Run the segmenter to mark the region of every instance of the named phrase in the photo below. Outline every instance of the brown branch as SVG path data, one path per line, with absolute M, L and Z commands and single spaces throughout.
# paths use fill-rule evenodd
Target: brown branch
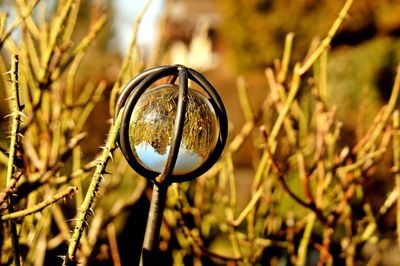
M 0 209 L 2 206 L 6 201 L 7 197 L 11 195 L 13 193 L 16 186 L 20 178 L 23 174 L 23 172 L 21 171 L 19 171 L 15 174 L 14 174 L 9 184 L 2 194 L 0 194 Z
M 17 201 L 27 196 L 28 194 L 42 186 L 48 182 L 52 176 L 62 168 L 67 160 L 69 159 L 71 155 L 73 150 L 87 135 L 86 133 L 81 133 L 70 140 L 66 147 L 59 155 L 57 159 L 53 165 L 49 166 L 47 170 L 35 180 L 31 181 L 26 181 L 20 184 L 16 189 L 18 192 L 18 196 L 15 201 Z
M 278 164 L 272 155 L 270 149 L 269 151 L 268 145 L 265 145 L 264 150 L 269 157 L 271 164 L 272 168 L 274 169 L 277 174 L 278 179 L 286 193 L 288 193 L 290 197 L 294 200 L 300 205 L 304 207 L 309 209 L 315 213 L 317 218 L 321 223 L 326 224 L 327 224 L 328 220 L 327 219 L 322 212 L 322 210 L 318 208 L 314 202 L 307 202 L 302 199 L 293 192 L 290 188 L 286 182 L 285 178 Z M 261 127 L 261 131 L 265 140 L 269 139 L 266 133 L 265 127 Z
M 67 198 L 71 196 L 76 192 L 77 188 L 75 187 L 68 187 L 68 188 L 61 192 L 59 192 L 54 195 L 50 198 L 48 199 L 43 201 L 36 205 L 31 207 L 31 208 L 6 214 L 0 217 L 2 221 L 18 219 L 26 216 L 40 211 L 52 204 L 60 200 L 60 199 Z

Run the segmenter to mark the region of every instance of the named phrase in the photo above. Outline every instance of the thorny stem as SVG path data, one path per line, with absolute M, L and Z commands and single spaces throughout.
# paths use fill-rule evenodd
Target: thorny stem
M 70 158 L 73 151 L 81 142 L 87 135 L 86 133 L 80 133 L 69 141 L 66 148 L 62 151 L 60 153 L 55 161 L 52 165 L 48 166 L 47 170 L 36 179 L 29 181 L 21 182 L 21 184 L 17 186 L 16 190 L 18 191 L 18 195 L 17 200 L 26 197 L 30 193 L 48 182 L 51 177 L 63 167 L 66 161 Z M 75 171 L 74 172 L 70 175 L 74 175 Z
M 397 97 L 394 97 L 389 101 L 388 107 L 383 108 L 382 114 L 373 126 L 371 126 L 372 130 L 367 133 L 364 144 L 369 142 L 371 149 L 365 149 L 365 152 L 362 154 L 357 152 L 356 149 L 353 150 L 354 155 L 357 155 L 357 158 L 354 163 L 348 160 L 348 156 L 344 156 L 340 162 L 335 163 L 334 160 L 327 160 L 321 156 L 314 160 L 334 165 L 330 168 L 326 166 L 326 172 L 322 174 L 324 176 L 334 172 L 334 174 L 338 174 L 340 179 L 343 176 L 343 179 L 349 179 L 350 181 L 344 181 L 345 183 L 337 186 L 343 188 L 340 195 L 339 203 L 334 208 L 329 217 L 327 213 L 325 217 L 330 221 L 327 224 L 324 224 L 324 230 L 333 229 L 344 210 L 349 208 L 349 202 L 353 196 L 358 185 L 351 180 L 355 179 L 354 176 L 361 177 L 365 171 L 365 166 L 367 164 L 367 161 L 375 161 L 376 157 L 379 156 L 383 153 L 384 149 L 375 147 L 377 140 L 381 138 L 383 129 L 384 130 L 387 125 L 387 122 L 382 123 L 382 117 L 386 117 L 386 120 L 389 119 L 393 110 L 390 109 L 395 107 L 392 103 L 396 102 L 392 99 L 397 99 Z M 275 145 L 278 143 L 278 134 L 282 125 L 286 128 L 287 121 L 292 122 L 289 118 L 293 114 L 289 112 L 297 109 L 295 99 L 292 106 L 287 106 L 289 109 L 286 111 L 286 114 L 280 116 L 273 127 L 275 128 L 269 138 L 274 140 L 269 143 L 271 146 L 267 146 L 270 149 L 269 152 L 264 152 L 263 160 L 260 161 L 260 170 L 257 172 L 257 175 L 261 181 L 256 186 L 258 189 L 254 189 L 252 197 L 249 203 L 234 222 L 240 224 L 250 211 L 258 211 L 257 202 L 267 194 L 264 193 L 266 189 L 262 184 L 261 178 L 268 176 L 271 167 L 275 173 L 278 172 L 278 177 L 284 187 L 284 190 L 288 192 L 290 196 L 295 196 L 299 204 L 303 204 L 315 213 L 310 214 L 314 216 L 314 220 L 318 211 L 320 212 L 319 207 L 317 208 L 310 202 L 314 202 L 313 195 L 310 190 L 314 187 L 310 186 L 311 179 L 314 174 L 309 174 L 306 171 L 309 167 L 307 164 L 308 163 L 308 153 L 302 150 L 299 152 L 304 152 L 304 158 L 298 158 L 297 166 L 301 172 L 301 176 L 306 194 L 305 200 L 293 193 L 298 193 L 293 187 L 289 187 L 286 179 L 283 174 L 273 156 L 275 156 Z M 77 8 L 71 8 L 71 14 L 66 16 L 65 24 L 67 24 L 64 30 L 61 27 L 54 27 L 52 29 L 57 28 L 57 32 L 60 31 L 60 37 L 57 38 L 62 41 L 56 41 L 53 51 L 53 56 L 50 55 L 48 63 L 48 66 L 43 66 L 44 61 L 46 61 L 43 57 L 47 50 L 51 36 L 46 36 L 48 33 L 47 31 L 40 35 L 34 32 L 38 30 L 35 29 L 35 25 L 31 25 L 28 23 L 31 18 L 28 15 L 26 20 L 23 21 L 27 27 L 28 34 L 31 34 L 36 40 L 40 38 L 42 43 L 37 45 L 37 43 L 32 42 L 32 45 L 27 45 L 23 48 L 26 50 L 25 53 L 21 54 L 21 58 L 27 57 L 30 61 L 34 60 L 31 52 L 31 53 L 26 57 L 26 51 L 29 51 L 34 45 L 41 46 L 42 49 L 42 66 L 39 64 L 36 70 L 31 70 L 31 72 L 43 73 L 41 72 L 43 68 L 47 68 L 47 75 L 45 80 L 46 82 L 45 85 L 41 84 L 41 86 L 46 86 L 46 89 L 50 89 L 50 83 L 54 81 L 56 83 L 63 72 L 72 63 L 73 66 L 70 67 L 71 73 L 70 76 L 67 77 L 68 80 L 74 76 L 88 44 L 91 42 L 92 37 L 98 33 L 94 26 L 87 35 L 71 54 L 66 54 L 66 56 L 63 56 L 59 66 L 53 67 L 53 61 L 57 58 L 57 45 L 62 45 L 69 37 L 75 25 L 74 22 L 68 22 L 75 19 L 73 17 L 76 16 L 78 10 Z M 299 76 L 302 76 L 305 73 L 313 66 L 319 68 L 318 61 L 320 61 L 321 67 L 320 71 L 326 71 L 325 56 L 329 46 L 329 44 L 339 27 L 343 22 L 350 6 L 353 1 L 347 1 L 341 12 L 339 17 L 329 32 L 328 36 L 310 55 L 303 65 L 298 69 Z M 279 103 L 282 108 L 289 97 L 286 95 L 285 87 L 282 84 L 287 80 L 287 68 L 289 64 L 292 40 L 289 39 L 293 36 L 288 35 L 285 43 L 285 51 L 279 68 L 277 68 L 275 75 L 271 69 L 270 74 L 271 80 L 273 80 L 275 84 L 273 85 L 277 87 L 273 89 L 281 93 L 283 90 L 284 94 L 280 94 L 280 100 Z M 35 173 L 34 177 L 40 177 L 39 184 L 41 186 L 46 183 L 50 185 L 58 185 L 68 182 L 71 178 L 84 175 L 89 169 L 93 169 L 93 164 L 86 166 L 81 169 L 75 168 L 71 174 L 56 179 L 51 177 L 58 174 L 62 166 L 51 164 L 47 166 L 47 171 L 45 165 L 43 169 L 39 167 L 36 168 L 46 172 Z M 264 110 L 261 107 L 259 112 L 255 112 L 254 115 L 248 107 L 245 107 L 245 105 L 248 105 L 247 99 L 246 99 L 247 95 L 244 94 L 240 96 L 244 102 L 241 102 L 244 109 L 251 112 L 247 112 L 246 117 L 247 121 L 243 127 L 242 130 L 237 136 L 234 141 L 231 142 L 230 151 L 233 155 L 235 151 L 240 148 L 244 140 L 247 138 L 258 124 Z M 222 259 L 227 261 L 241 261 L 243 259 L 235 256 L 232 258 L 221 256 L 208 251 L 202 242 L 201 236 L 196 233 L 196 229 L 189 229 L 185 223 L 182 208 L 178 208 L 178 222 L 180 222 L 186 235 L 194 242 L 194 252 L 200 253 L 200 255 L 209 256 L 213 258 Z M 397 166 L 399 159 L 396 159 L 396 154 L 399 154 L 399 147 L 396 137 L 398 135 L 398 126 L 393 122 L 394 133 L 393 132 L 394 173 L 395 173 L 396 187 L 394 191 L 398 194 L 393 196 L 398 200 L 397 224 L 400 227 L 400 200 L 398 196 L 400 190 L 399 166 Z M 134 64 L 132 57 L 136 55 L 137 47 L 134 47 L 135 49 L 130 49 L 131 52 L 126 67 L 121 68 L 120 77 L 120 84 L 118 86 L 114 86 L 118 90 L 120 86 L 131 70 L 127 69 L 132 69 L 131 65 Z M 129 204 L 125 200 L 124 204 L 115 209 L 117 211 L 109 213 L 109 218 L 107 216 L 104 217 L 108 219 L 103 219 L 103 222 L 100 227 L 105 227 L 122 210 L 137 200 L 138 194 L 132 195 L 132 201 Z M 32 108 L 29 108 L 29 111 L 32 109 L 32 113 L 40 112 L 40 108 L 42 108 L 41 100 L 43 96 L 43 90 L 40 90 L 40 94 L 33 94 L 35 96 L 40 96 L 36 98 L 35 97 L 30 97 L 35 100 L 33 101 Z M 17 178 L 23 174 L 20 170 L 12 175 L 11 181 L 6 190 L 5 196 L 11 193 L 17 181 Z M 317 75 L 322 73 L 314 73 L 314 77 L 322 83 L 318 85 L 323 85 L 323 86 L 318 86 L 318 89 L 321 89 L 318 95 L 323 101 L 326 96 L 324 88 L 326 80 L 319 80 Z M 30 74 L 30 76 L 26 78 L 31 80 L 25 82 L 32 88 L 32 91 L 36 89 L 36 82 L 38 82 L 38 74 Z M 79 127 L 84 124 L 87 118 L 86 114 L 90 113 L 90 108 L 78 109 L 84 114 L 77 120 L 77 124 Z M 24 3 L 26 0 L 17 0 L 21 10 L 19 17 L 16 20 L 20 20 L 22 22 L 19 17 L 22 18 L 26 12 L 30 12 L 30 5 L 24 8 Z M 32 119 L 26 120 L 22 128 L 20 128 L 19 132 L 24 132 L 27 129 L 34 129 L 34 127 L 28 127 L 33 124 L 33 119 L 36 119 L 35 115 L 31 116 Z M 306 237 L 306 231 L 312 231 L 312 226 L 310 230 L 308 230 L 309 223 L 312 223 L 308 220 L 307 226 L 303 235 L 304 243 L 309 244 L 311 241 L 309 236 Z M 296 130 L 295 141 L 305 141 L 308 131 L 308 125 L 302 127 L 306 127 L 306 134 L 298 136 Z M 90 213 L 91 209 L 90 207 L 87 209 L 86 216 L 82 219 L 82 228 L 85 226 L 86 220 L 89 212 Z M 215 167 L 214 174 L 215 172 L 224 171 L 223 167 L 219 164 Z M 332 186 L 329 184 L 329 188 L 322 191 L 325 198 L 326 195 L 329 197 L 330 195 L 327 195 L 330 192 L 329 190 Z M 99 29 L 102 27 L 103 21 L 97 20 L 97 24 L 95 24 Z M 136 42 L 136 30 L 134 31 L 132 44 Z M 232 207 L 236 205 L 236 199 L 232 198 L 231 205 Z M 27 62 L 27 65 L 34 69 L 35 64 Z M 3 38 L 5 35 L 0 35 L 1 42 L 0 47 L 3 44 Z M 323 244 L 329 248 L 329 241 L 324 241 Z M 71 88 L 73 88 L 72 84 L 70 87 L 66 89 L 68 92 L 72 92 Z M 390 128 L 386 132 L 390 140 Z M 95 228 L 94 222 L 91 223 L 91 229 Z M 70 0 L 64 0 L 63 3 L 67 3 L 72 2 Z M 86 106 L 84 103 L 80 103 L 80 108 Z M 398 121 L 398 114 L 392 118 Z M 76 249 L 78 248 L 79 240 L 76 240 Z M 54 162 L 61 157 L 54 157 L 56 159 L 49 162 Z M 398 234 L 399 247 L 400 246 L 400 234 Z M 286 136 L 290 139 L 289 132 L 286 132 Z M 232 186 L 234 185 L 234 177 L 232 176 Z M 9 157 L 3 153 L 4 157 L 9 160 Z M 59 10 L 63 10 L 62 5 L 60 4 Z M 326 239 L 329 240 L 331 235 L 327 235 Z M 281 117 L 284 117 L 283 123 L 280 121 Z M 329 133 L 323 137 L 329 138 Z M 101 181 L 101 173 L 100 172 L 99 183 Z M 302 254 L 306 260 L 306 253 Z M 95 101 L 90 101 L 91 104 L 94 104 Z M 361 172 L 359 174 L 355 174 L 353 172 Z M 75 0 L 76 5 L 80 2 Z M 48 81 L 46 81 L 47 77 L 51 78 Z M 248 119 L 250 116 L 253 115 L 252 119 Z M 255 240 L 252 245 L 257 244 Z M 43 80 L 39 80 L 40 83 L 43 83 Z M 326 143 L 320 143 L 325 146 Z M 105 163 L 102 168 L 105 169 Z M 314 173 L 314 170 L 308 172 Z M 349 223 L 351 223 L 349 214 Z M 225 175 L 229 175 L 229 171 Z M 18 193 L 18 197 L 22 196 Z M 34 3 L 40 2 L 37 0 Z M 138 20 L 135 27 L 138 25 Z M 0 28 L 5 25 L 0 25 Z M 76 70 L 71 70 L 72 67 Z M 281 111 L 278 109 L 278 114 Z M 298 250 L 298 255 L 301 250 Z M 71 96 L 71 103 L 73 100 Z M 323 255 L 322 248 L 321 255 Z M 304 111 L 305 114 L 308 110 Z M 309 121 L 304 122 L 307 124 Z M 45 29 L 45 27 L 39 29 Z M 286 48 L 287 44 L 289 48 Z M 293 86 L 293 80 L 291 85 Z M 245 93 L 245 90 L 241 91 Z M 111 104 L 115 102 L 113 100 Z M 300 110 L 302 114 L 303 110 Z M 77 133 L 81 131 L 75 131 Z M 360 145 L 362 148 L 364 145 Z M 313 169 L 315 166 L 311 166 Z M 96 212 L 98 215 L 100 212 Z M 63 231 L 67 232 L 67 229 Z M 354 244 L 354 248 L 357 246 Z M 330 252 L 326 249 L 326 252 Z M 75 256 L 72 259 L 75 260 Z M 336 140 L 333 141 L 335 144 Z M 74 61 L 69 61 L 69 59 Z M 288 80 L 288 85 L 290 80 Z M 269 98 L 268 101 L 271 102 Z M 271 135 L 276 135 L 273 137 Z M 201 208 L 196 209 L 196 211 Z M 21 75 L 24 78 L 24 75 Z M 323 75 L 324 78 L 326 75 Z M 112 111 L 114 108 L 111 108 Z M 325 132 L 322 135 L 327 133 Z M 367 236 L 368 239 L 370 236 Z
M 17 172 L 17 168 L 16 163 L 19 138 L 19 132 L 21 121 L 22 111 L 23 107 L 20 102 L 19 96 L 19 92 L 18 65 L 19 67 L 18 55 L 13 55 L 11 63 L 11 72 L 10 70 L 12 85 L 12 93 L 10 98 L 11 102 L 10 106 L 12 111 L 11 115 L 13 119 L 12 122 L 11 137 L 10 144 L 9 157 L 6 180 L 6 187 L 10 186 L 13 176 Z M 10 221 L 11 234 L 13 250 L 13 259 L 16 266 L 20 266 L 19 242 L 16 225 L 15 221 Z M 9 202 L 8 209 L 9 213 L 14 211 L 13 208 L 13 197 L 8 197 Z
M 69 167 L 64 167 L 70 158 L 71 152 L 75 152 L 80 141 L 84 136 L 79 134 L 80 130 L 71 130 L 77 121 L 79 126 L 84 123 L 96 102 L 93 98 L 82 104 L 82 108 L 90 105 L 91 108 L 83 108 L 84 114 L 73 113 L 69 121 L 65 123 L 63 114 L 67 113 L 64 105 L 54 98 L 56 92 L 61 96 L 65 90 L 71 91 L 76 89 L 72 86 L 64 89 L 64 79 L 68 81 L 75 77 L 75 72 L 68 76 L 64 75 L 71 62 L 86 52 L 86 48 L 93 42 L 94 38 L 105 23 L 105 16 L 100 16 L 93 24 L 83 39 L 71 50 L 67 50 L 70 46 L 71 35 L 74 31 L 80 4 L 80 0 L 70 0 L 60 1 L 57 8 L 57 13 L 48 20 L 48 10 L 37 19 L 33 20 L 32 12 L 40 1 L 16 0 L 16 7 L 17 11 L 16 18 L 6 30 L 6 12 L 0 12 L 0 48 L 4 43 L 8 52 L 20 54 L 20 59 L 24 61 L 20 66 L 20 81 L 17 73 L 7 72 L 12 74 L 13 88 L 20 83 L 22 96 L 26 96 L 27 111 L 30 115 L 17 130 L 14 126 L 21 123 L 22 107 L 18 97 L 11 96 L 11 104 L 17 100 L 20 112 L 12 112 L 13 123 L 11 133 L 10 154 L 1 152 L 1 159 L 9 165 L 6 179 L 5 190 L 0 196 L 0 203 L 8 202 L 9 211 L 0 215 L 4 219 L 10 219 L 11 224 L 15 224 L 15 220 L 9 217 L 26 215 L 50 202 L 46 200 L 32 208 L 31 203 L 36 202 L 36 197 L 45 191 L 53 194 L 57 192 L 50 192 L 77 176 L 82 176 L 92 168 L 94 164 L 88 164 L 82 168 L 64 176 L 68 171 Z M 20 239 L 25 239 L 27 232 L 35 232 L 42 237 L 40 248 L 35 246 L 29 249 L 29 253 L 25 258 L 28 264 L 38 256 L 43 258 L 46 251 L 46 233 L 48 229 L 44 229 L 43 225 L 50 223 L 50 217 L 46 215 L 37 221 L 37 227 L 31 227 L 38 216 L 31 215 L 25 218 L 20 231 Z M 10 237 L 14 251 L 14 265 L 20 265 L 18 250 L 18 237 L 15 225 Z M 30 206 L 25 210 L 13 212 L 12 206 L 22 196 Z M 14 30 L 21 27 L 21 40 L 14 42 L 13 38 L 8 38 Z M 26 131 L 29 133 L 23 143 L 19 144 L 18 137 Z M 0 58 L 1 72 L 5 72 L 5 65 Z M 23 161 L 18 158 L 20 150 L 24 152 Z M 24 185 L 26 194 L 20 192 L 20 185 Z M 71 133 L 76 136 L 67 143 Z M 22 175 L 23 181 L 19 185 L 18 181 Z M 8 246 L 4 245 L 2 238 L 3 252 Z M 23 162 L 23 170 L 17 168 Z M 73 66 L 77 69 L 79 61 Z M 40 263 L 40 259 L 34 263 Z
M 61 192 L 57 193 L 50 198 L 41 202 L 38 204 L 30 208 L 15 212 L 3 215 L 1 218 L 2 221 L 11 220 L 21 218 L 40 211 L 61 199 L 69 197 L 76 192 L 76 187 L 68 187 L 68 188 Z
M 109 135 L 106 144 L 100 157 L 90 184 L 87 192 L 85 196 L 84 200 L 79 208 L 78 216 L 76 219 L 76 223 L 74 231 L 69 244 L 68 251 L 64 259 L 63 265 L 76 265 L 76 254 L 79 244 L 79 242 L 83 234 L 83 232 L 87 224 L 87 218 L 89 214 L 93 212 L 92 208 L 104 174 L 105 174 L 106 168 L 108 162 L 112 157 L 113 151 L 117 148 L 116 141 L 121 124 L 122 118 L 123 109 L 121 109 L 116 120 L 114 124 L 110 129 Z
M 49 43 L 44 55 L 42 62 L 42 69 L 40 74 L 39 81 L 43 84 L 48 83 L 49 75 L 49 71 L 51 60 L 54 54 L 56 49 L 57 42 L 61 36 L 65 22 L 67 19 L 72 7 L 74 0 L 67 0 L 64 5 L 60 13 L 56 18 L 54 22 L 54 27 L 51 28 L 50 35 Z
M 22 175 L 22 171 L 21 171 L 14 175 L 14 176 L 11 180 L 7 187 L 1 195 L 0 193 L 0 209 L 4 203 L 13 192 L 16 186 L 18 181 Z
M 75 63 L 76 67 L 75 66 L 76 70 L 87 49 L 93 42 L 96 36 L 106 23 L 107 19 L 106 16 L 101 16 L 90 29 L 88 34 L 83 38 L 73 51 L 71 55 L 66 59 L 61 62 L 61 67 L 60 65 L 61 70 L 63 70 L 68 66 Z M 53 75 L 55 76 L 51 76 L 52 80 L 56 80 L 58 77 L 58 75 Z
M 20 102 L 19 95 L 18 72 L 18 56 L 14 55 L 12 59 L 12 68 L 10 72 L 11 73 L 12 87 L 12 94 L 10 98 L 12 104 L 10 105 L 12 110 L 11 116 L 13 117 L 12 124 L 10 146 L 9 157 L 7 171 L 7 176 L 6 181 L 7 187 L 10 183 L 12 177 L 15 172 L 16 168 L 15 163 L 16 155 L 18 147 L 18 138 L 19 130 L 21 122 L 22 111 L 23 107 Z

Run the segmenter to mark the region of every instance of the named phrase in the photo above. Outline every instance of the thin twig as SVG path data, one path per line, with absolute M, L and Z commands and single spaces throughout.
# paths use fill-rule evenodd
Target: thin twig
M 110 248 L 110 251 L 113 263 L 114 266 L 120 266 L 121 264 L 121 260 L 119 254 L 117 240 L 116 238 L 115 225 L 112 223 L 107 226 L 107 232 L 108 240 Z
M 32 3 L 30 0 L 28 4 L 32 5 L 28 7 L 25 0 L 16 0 L 17 6 L 16 11 L 17 9 L 18 15 L 22 18 L 24 18 L 23 21 L 30 34 L 36 38 L 37 39 L 39 38 L 40 32 L 32 16 L 32 8 L 34 9 L 37 4 L 38 4 L 40 0 L 36 0 L 38 1 Z
M 396 223 L 397 229 L 396 231 L 397 233 L 398 248 L 400 249 L 400 196 L 399 198 L 400 192 L 400 115 L 399 110 L 396 110 L 393 115 L 393 131 L 394 129 L 393 138 L 393 156 L 394 168 L 396 172 L 395 177 L 395 191 L 397 191 Z
M 73 151 L 86 137 L 88 133 L 81 133 L 74 137 L 75 138 L 70 139 L 67 145 L 63 151 L 61 151 L 54 163 L 47 168 L 48 169 L 35 180 L 28 180 L 20 184 L 16 189 L 18 191 L 18 195 L 17 199 L 21 199 L 25 197 L 30 193 L 35 190 L 36 190 L 45 184 L 48 183 L 51 178 L 56 173 L 63 167 L 66 162 L 70 157 Z
M 239 101 L 243 111 L 246 121 L 252 121 L 254 116 L 252 110 L 250 101 L 248 97 L 247 88 L 245 82 L 244 77 L 240 76 L 237 80 L 236 85 L 237 83 L 237 89 L 239 97 Z
M 400 63 L 397 67 L 397 71 L 391 95 L 388 103 L 384 108 L 384 110 L 381 118 L 373 131 L 370 136 L 367 137 L 367 140 L 365 144 L 358 150 L 357 149 L 358 154 L 362 155 L 368 151 L 372 146 L 381 134 L 383 130 L 391 116 L 396 106 L 400 93 Z
M 316 217 L 314 213 L 309 213 L 307 217 L 307 223 L 298 249 L 298 256 L 296 265 L 306 265 L 307 252 L 310 241 L 311 234 L 314 226 L 315 220 Z
M 334 22 L 327 35 L 318 47 L 311 55 L 301 66 L 297 71 L 297 74 L 302 75 L 310 69 L 310 68 L 327 48 L 329 47 L 330 43 L 338 30 L 342 24 L 348 13 L 351 6 L 352 6 L 353 0 L 347 0 L 341 10 L 338 17 L 337 18 Z
M 261 186 L 252 197 L 250 201 L 246 206 L 241 212 L 237 218 L 229 222 L 236 227 L 240 225 L 246 217 L 254 207 L 258 201 L 261 197 L 263 192 L 263 188 Z
M 127 73 L 130 62 L 131 64 L 132 56 L 137 48 L 137 37 L 140 24 L 143 17 L 146 12 L 152 1 L 153 0 L 147 0 L 141 11 L 139 12 L 135 19 L 132 32 L 132 37 L 128 51 L 126 56 L 123 62 L 117 78 L 115 82 L 111 91 L 110 102 L 110 113 L 112 117 L 114 114 L 115 104 L 116 98 L 120 91 L 124 81 L 123 79 Z
M 23 14 L 15 19 L 7 31 L 1 36 L 0 37 L 0 48 L 2 47 L 4 43 L 18 27 L 23 21 L 25 19 L 31 16 L 31 14 L 36 6 L 40 1 L 41 0 L 35 0 L 29 8 L 25 14 Z
M 23 174 L 22 170 L 16 173 L 18 174 L 15 174 L 11 181 L 8 185 L 8 186 L 4 191 L 4 192 L 0 194 L 0 209 L 4 203 L 5 201 L 6 203 L 7 198 L 13 193 L 16 186 L 19 180 Z
M 202 242 L 202 240 L 197 236 L 193 234 L 191 230 L 187 227 L 186 223 L 183 217 L 185 215 L 182 211 L 183 202 L 182 201 L 182 196 L 183 192 L 179 189 L 175 192 L 179 195 L 178 198 L 177 204 L 175 205 L 176 211 L 176 216 L 183 233 L 188 240 L 191 240 L 194 245 L 201 250 L 201 255 L 209 257 L 217 260 L 224 261 L 231 261 L 236 262 L 243 261 L 243 258 L 235 257 L 231 257 L 220 254 L 218 254 L 207 249 Z M 179 188 L 179 185 L 175 187 Z
M 286 36 L 285 40 L 284 49 L 282 60 L 281 67 L 278 74 L 277 79 L 279 83 L 283 83 L 286 79 L 289 65 L 292 49 L 293 45 L 294 33 L 288 33 Z
M 271 163 L 272 168 L 277 172 L 278 179 L 286 193 L 299 204 L 302 206 L 311 210 L 316 214 L 316 216 L 321 223 L 325 224 L 328 222 L 327 218 L 323 215 L 322 210 L 317 207 L 314 202 L 307 202 L 302 199 L 293 192 L 286 182 L 284 175 L 278 164 L 275 160 L 271 152 L 268 147 L 268 145 L 265 145 L 264 149 L 265 155 L 266 153 Z M 265 140 L 269 139 L 268 138 L 265 131 L 265 127 L 264 129 L 262 126 L 261 131 L 263 134 Z
M 107 17 L 104 15 L 99 18 L 96 22 L 90 29 L 88 33 L 79 43 L 74 49 L 72 53 L 65 59 L 64 58 L 60 64 L 60 70 L 62 70 L 56 73 L 58 74 L 51 77 L 53 81 L 58 79 L 63 70 L 65 70 L 69 65 L 74 64 L 79 65 L 80 62 L 88 48 L 94 41 L 96 37 L 101 30 L 104 26 L 107 21 Z
M 39 80 L 41 84 L 47 84 L 49 81 L 50 74 L 49 72 L 53 56 L 56 50 L 56 46 L 64 30 L 65 23 L 67 19 L 73 5 L 74 0 L 67 0 L 64 4 L 60 13 L 56 16 L 54 20 L 54 24 L 50 29 L 50 36 L 48 46 L 47 46 L 42 59 L 42 67 L 40 75 Z
M 297 159 L 299 170 L 300 179 L 301 179 L 303 185 L 303 189 L 305 193 L 306 200 L 308 203 L 315 202 L 314 199 L 314 197 L 312 193 L 311 188 L 310 176 L 308 174 L 307 176 L 305 162 L 303 154 L 300 151 L 297 155 Z
M 50 198 L 41 202 L 38 204 L 30 208 L 15 212 L 3 215 L 1 218 L 2 222 L 3 221 L 21 218 L 40 211 L 61 199 L 70 197 L 71 196 L 76 192 L 76 187 L 71 186 L 64 190 L 64 191 L 57 193 Z

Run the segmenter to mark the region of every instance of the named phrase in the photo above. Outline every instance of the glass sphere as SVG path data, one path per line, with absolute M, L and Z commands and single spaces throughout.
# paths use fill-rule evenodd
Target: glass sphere
M 131 148 L 138 162 L 144 167 L 149 170 L 160 173 L 162 172 L 166 163 L 169 153 L 173 137 L 177 112 L 178 96 L 178 85 L 167 84 L 156 87 L 145 92 L 139 99 L 133 110 L 129 127 L 129 137 Z M 206 160 L 215 147 L 218 139 L 219 131 L 218 123 L 215 112 L 210 102 L 204 95 L 197 91 L 192 89 L 188 89 L 187 103 L 182 137 L 176 162 L 172 174 L 175 175 L 181 175 L 189 173 L 200 167 Z

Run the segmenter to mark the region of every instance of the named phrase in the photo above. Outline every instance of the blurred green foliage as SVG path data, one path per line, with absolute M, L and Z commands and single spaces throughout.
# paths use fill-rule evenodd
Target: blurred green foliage
M 335 48 L 329 55 L 328 68 L 329 72 L 328 76 L 329 92 L 329 104 L 339 106 L 338 113 L 338 118 L 345 123 L 348 128 L 355 130 L 359 127 L 359 130 L 371 123 L 373 118 L 383 103 L 389 99 L 395 74 L 396 66 L 400 60 L 400 40 L 395 38 L 387 37 L 378 37 L 354 46 L 343 46 Z M 361 113 L 365 116 L 362 121 L 355 122 Z
M 262 68 L 270 66 L 274 59 L 282 53 L 282 41 L 288 32 L 294 32 L 296 36 L 295 48 L 293 52 L 293 59 L 297 61 L 304 57 L 313 38 L 322 38 L 337 15 L 342 5 L 342 1 L 316 0 L 303 0 L 297 1 L 279 0 L 251 0 L 247 1 L 221 0 L 220 5 L 222 16 L 221 34 L 226 37 L 231 57 L 240 71 Z M 355 1 L 344 25 L 333 41 L 333 46 L 340 44 L 355 44 L 377 36 L 398 34 L 400 27 L 400 17 L 398 16 L 400 1 L 383 0 L 379 1 L 371 0 Z

